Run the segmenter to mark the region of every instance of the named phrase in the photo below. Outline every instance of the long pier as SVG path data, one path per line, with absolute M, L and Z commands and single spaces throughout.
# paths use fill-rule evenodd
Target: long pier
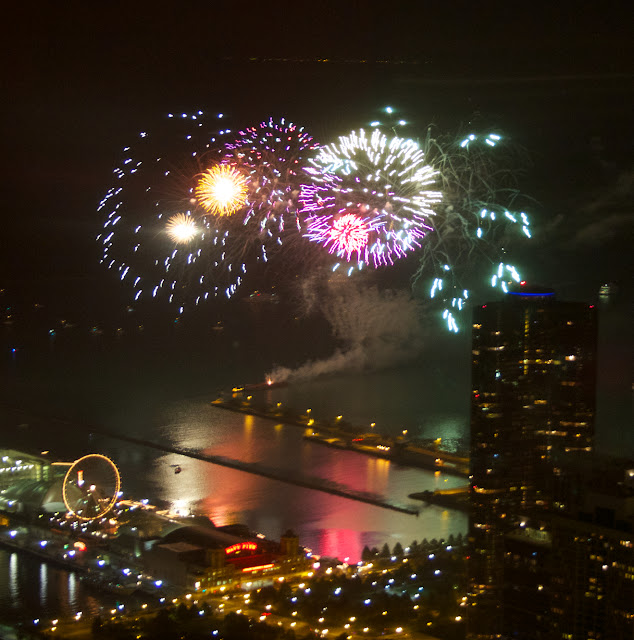
M 207 462 L 250 473 L 289 484 L 319 491 L 411 515 L 419 515 L 418 509 L 410 506 L 398 504 L 387 500 L 375 494 L 352 490 L 337 483 L 318 478 L 296 475 L 290 475 L 257 463 L 249 463 L 221 456 L 203 453 L 195 450 L 159 443 L 124 435 L 107 430 L 93 428 L 92 432 L 100 435 L 134 444 Z
M 241 402 L 235 397 L 241 395 L 241 391 L 237 391 L 231 400 L 220 398 L 211 403 L 214 407 L 276 421 L 306 429 L 311 429 L 310 439 L 314 442 L 331 447 L 353 451 L 374 457 L 387 459 L 399 464 L 441 472 L 462 477 L 469 477 L 469 458 L 437 448 L 429 448 L 412 443 L 396 443 L 388 438 L 383 438 L 389 442 L 389 446 L 377 446 L 377 442 L 370 441 L 379 437 L 375 434 L 364 434 L 360 427 L 351 426 L 349 431 L 333 424 L 326 424 L 310 419 L 306 416 L 292 416 L 272 408 L 252 406 L 249 402 Z

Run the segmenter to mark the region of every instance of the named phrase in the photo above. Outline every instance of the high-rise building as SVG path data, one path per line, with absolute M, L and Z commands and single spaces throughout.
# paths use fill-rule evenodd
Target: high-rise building
M 552 547 L 548 566 L 551 575 L 549 613 L 549 640 L 632 640 L 634 636 L 634 488 L 623 482 L 601 484 L 595 480 L 584 494 L 581 506 L 576 513 L 565 516 L 554 516 L 551 521 Z M 628 469 L 626 473 L 634 475 L 634 469 Z
M 469 638 L 498 638 L 513 631 L 512 608 L 504 605 L 510 601 L 505 578 L 509 571 L 509 553 L 517 565 L 533 566 L 531 558 L 539 556 L 549 544 L 548 512 L 561 501 L 558 490 L 560 466 L 570 452 L 591 452 L 593 442 L 595 406 L 597 323 L 594 305 L 558 301 L 551 289 L 524 287 L 508 293 L 502 301 L 485 304 L 474 310 L 472 342 L 471 460 L 470 577 Z M 543 580 L 537 575 L 533 581 L 536 592 L 531 599 L 525 594 L 524 620 L 534 618 L 534 628 L 538 628 L 543 609 Z M 522 548 L 535 547 L 523 562 L 520 553 L 509 552 L 511 538 Z

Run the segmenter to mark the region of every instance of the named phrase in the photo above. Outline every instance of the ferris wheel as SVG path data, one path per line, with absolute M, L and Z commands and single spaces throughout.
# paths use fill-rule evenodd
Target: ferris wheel
M 69 513 L 79 520 L 88 521 L 102 517 L 110 511 L 116 502 L 120 489 L 120 474 L 114 462 L 104 455 L 98 454 L 88 454 L 74 461 L 68 469 L 64 478 L 62 488 L 63 501 Z

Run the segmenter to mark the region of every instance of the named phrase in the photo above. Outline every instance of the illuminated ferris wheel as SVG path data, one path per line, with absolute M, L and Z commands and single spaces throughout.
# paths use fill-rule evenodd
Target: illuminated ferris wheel
M 63 500 L 69 514 L 80 520 L 89 521 L 102 517 L 110 511 L 116 502 L 120 489 L 120 474 L 114 462 L 107 457 L 100 454 L 89 454 L 78 459 L 70 465 L 64 479 L 62 488 Z

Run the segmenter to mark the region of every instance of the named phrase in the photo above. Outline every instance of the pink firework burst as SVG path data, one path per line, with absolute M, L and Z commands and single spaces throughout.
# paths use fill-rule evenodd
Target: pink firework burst
M 351 254 L 356 252 L 358 257 L 367 245 L 368 241 L 369 233 L 367 226 L 363 219 L 353 213 L 349 213 L 333 221 L 332 226 L 328 233 L 329 239 L 332 243 L 331 252 L 335 251 L 339 255 L 343 253 L 349 262 Z

